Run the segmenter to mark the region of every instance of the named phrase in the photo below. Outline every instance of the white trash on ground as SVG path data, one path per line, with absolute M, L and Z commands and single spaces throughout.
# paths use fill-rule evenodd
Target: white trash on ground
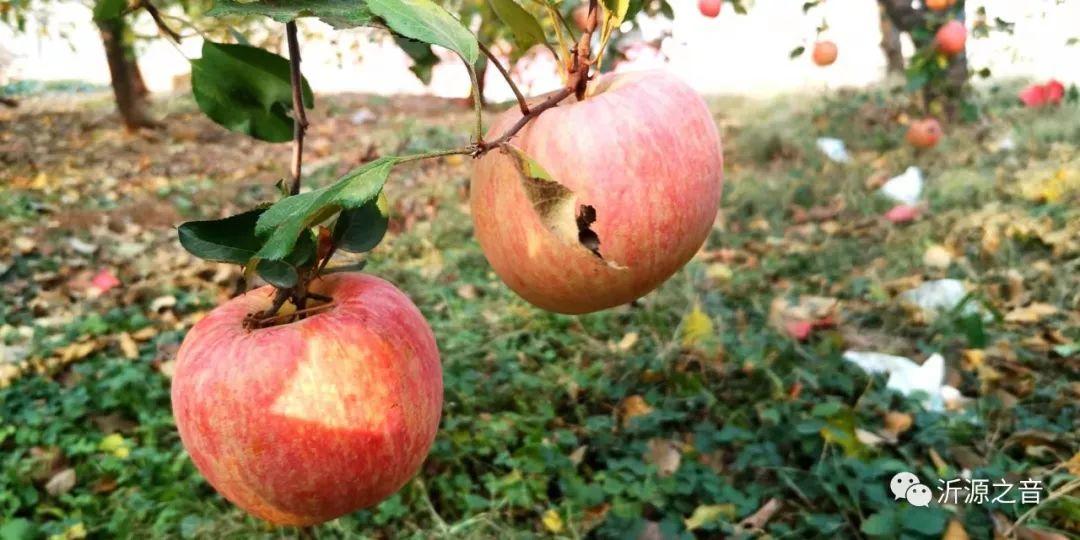
M 891 199 L 898 202 L 909 205 L 915 205 L 919 200 L 922 193 L 924 181 L 922 172 L 918 167 L 910 166 L 904 173 L 889 180 L 880 188 L 880 192 Z
M 840 139 L 827 137 L 817 138 L 816 144 L 818 148 L 830 159 L 835 162 L 842 163 L 846 163 L 850 161 L 850 157 L 846 150 L 845 142 Z
M 926 282 L 915 288 L 901 293 L 900 298 L 926 313 L 931 318 L 951 311 L 961 304 L 967 296 L 968 292 L 963 282 L 955 279 L 941 279 Z M 975 314 L 981 311 L 977 302 L 968 301 L 960 314 L 964 315 Z
M 928 410 L 938 412 L 945 410 L 947 404 L 956 403 L 963 399 L 958 390 L 943 384 L 945 379 L 945 365 L 943 356 L 936 353 L 930 356 L 921 366 L 908 358 L 873 352 L 846 351 L 843 355 L 844 359 L 857 365 L 869 374 L 883 373 L 888 375 L 886 387 L 897 391 L 908 397 L 917 391 L 925 392 L 926 396 L 922 401 L 922 406 Z

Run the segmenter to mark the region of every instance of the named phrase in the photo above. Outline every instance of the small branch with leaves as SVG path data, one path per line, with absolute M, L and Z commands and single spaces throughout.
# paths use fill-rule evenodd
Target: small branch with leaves
M 313 106 L 313 95 L 302 74 L 297 22 L 286 22 L 287 59 L 245 44 L 222 44 L 205 40 L 202 57 L 193 61 L 192 90 L 200 109 L 222 126 L 271 142 L 292 142 L 291 177 L 283 198 L 273 204 L 224 219 L 184 223 L 179 229 L 181 244 L 190 252 L 204 259 L 244 265 L 246 278 L 257 275 L 277 289 L 269 309 L 251 315 L 246 323 L 252 328 L 283 323 L 310 315 L 333 301 L 307 291 L 310 283 L 324 273 L 335 270 L 326 265 L 337 252 L 365 253 L 379 244 L 388 227 L 388 204 L 382 189 L 395 165 L 453 155 L 466 155 L 477 159 L 493 149 L 506 147 L 529 123 L 572 96 L 583 100 L 599 57 L 593 58 L 591 43 L 595 32 L 602 28 L 602 42 L 626 15 L 610 13 L 596 0 L 589 0 L 587 23 L 572 47 L 560 42 L 561 57 L 567 70 L 566 85 L 531 106 L 510 75 L 510 70 L 458 20 L 430 0 L 383 0 L 368 2 L 365 8 L 347 16 L 327 7 L 304 8 L 298 2 L 296 16 L 325 17 L 340 28 L 342 23 L 385 28 L 398 36 L 430 45 L 439 45 L 457 53 L 465 63 L 473 81 L 476 116 L 472 143 L 465 147 L 404 156 L 383 156 L 363 163 L 329 185 L 301 193 L 304 143 L 308 122 L 305 109 Z M 483 141 L 476 67 L 485 57 L 509 84 L 522 116 L 495 139 Z M 280 19 L 284 7 L 269 8 L 262 3 L 219 0 L 209 16 L 268 15 Z M 499 15 L 524 25 L 524 35 L 550 48 L 537 21 L 515 3 L 520 12 Z M 170 35 L 160 13 L 146 0 L 139 0 L 138 6 L 148 11 L 164 32 Z M 568 26 L 564 17 L 545 6 L 555 24 Z M 296 309 L 282 310 L 290 301 Z M 309 298 L 320 304 L 307 306 Z

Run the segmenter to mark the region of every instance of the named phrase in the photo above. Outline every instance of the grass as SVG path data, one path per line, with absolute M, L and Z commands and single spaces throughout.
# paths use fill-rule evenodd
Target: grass
M 940 148 L 919 154 L 902 145 L 904 101 L 884 89 L 824 96 L 789 96 L 765 103 L 725 97 L 712 103 L 725 137 L 727 163 L 723 215 L 701 256 L 638 304 L 582 317 L 557 316 L 529 307 L 497 280 L 474 241 L 466 202 L 468 165 L 452 161 L 407 167 L 387 185 L 396 210 L 394 231 L 374 253 L 367 269 L 405 289 L 429 319 L 439 342 L 445 370 L 445 403 L 440 434 L 419 478 L 381 505 L 315 528 L 316 538 L 639 538 L 644 532 L 668 538 L 747 537 L 756 533 L 738 524 L 775 498 L 783 507 L 762 526 L 772 538 L 853 537 L 938 538 L 953 520 L 975 538 L 991 537 L 996 520 L 1014 522 L 1033 505 L 993 503 L 914 507 L 894 501 L 887 484 L 894 472 L 912 470 L 929 483 L 969 471 L 972 478 L 1040 479 L 1047 494 L 1077 479 L 1078 423 L 1078 355 L 1066 348 L 1080 341 L 1078 248 L 1051 235 L 1079 221 L 1080 188 L 1048 202 L 1022 197 L 1017 186 L 1050 170 L 1066 170 L 1080 159 L 1080 111 L 1075 104 L 1053 112 L 1025 111 L 992 94 L 984 100 L 992 131 L 950 126 Z M 58 304 L 49 295 L 48 273 L 67 277 L 81 268 L 60 256 L 69 233 L 39 222 L 29 203 L 59 204 L 60 190 L 6 187 L 4 237 L 30 236 L 38 244 L 0 277 L 7 299 L 0 314 L 8 347 L 25 347 L 31 362 L 59 358 L 54 370 L 19 377 L 0 393 L 0 538 L 293 538 L 298 531 L 261 524 L 225 502 L 201 479 L 181 447 L 169 409 L 167 365 L 191 320 L 220 301 L 229 284 L 209 278 L 218 269 L 182 258 L 168 227 L 144 228 L 153 268 L 115 294 Z M 860 345 L 920 359 L 939 351 L 948 359 L 950 383 L 975 400 L 960 411 L 928 412 L 840 359 L 843 350 Z M 1054 305 L 1058 312 L 1028 325 L 949 314 L 920 325 L 894 298 L 898 280 L 960 278 L 975 285 L 974 299 L 1000 315 L 1033 302 Z M 272 171 L 239 182 L 182 180 L 132 195 L 180 206 L 183 216 L 212 215 L 231 197 L 252 201 L 270 196 Z M 388 119 L 375 133 L 374 144 L 418 151 L 455 144 L 468 114 L 411 117 L 371 105 Z M 898 174 L 910 163 L 926 170 L 930 213 L 916 224 L 899 228 L 878 218 L 891 204 L 863 185 L 875 173 Z M 805 294 L 838 298 L 844 303 L 840 325 L 797 343 L 769 322 L 773 300 Z M 1075 531 L 1080 519 L 1080 498 L 1073 492 L 1044 505 L 1022 525 L 1046 530 Z M 846 166 L 830 162 L 813 146 L 816 136 L 844 138 L 855 160 Z M 935 243 L 952 249 L 956 260 L 946 268 L 926 267 L 922 254 Z M 881 433 L 897 416 L 912 421 L 894 442 L 866 442 L 864 432 Z M 796 224 L 797 211 L 833 205 L 841 209 L 832 217 Z M 48 486 L 57 473 L 71 467 L 77 480 L 67 491 Z M 986 147 L 1010 132 L 1018 148 L 1000 153 Z M 57 304 L 77 314 L 57 324 L 46 317 Z M 119 346 L 122 334 L 138 337 L 134 356 Z M 75 206 L 110 208 L 100 199 L 86 195 Z M 176 303 L 157 312 L 148 307 L 165 295 Z M 333 178 L 331 165 L 311 177 L 315 183 Z M 333 113 L 348 118 L 348 106 L 338 105 Z M 99 252 L 88 266 L 108 259 Z

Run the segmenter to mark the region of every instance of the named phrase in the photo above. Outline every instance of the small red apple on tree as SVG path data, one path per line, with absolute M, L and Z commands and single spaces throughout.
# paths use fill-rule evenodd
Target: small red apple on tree
M 815 43 L 812 54 L 812 59 L 815 64 L 822 67 L 831 65 L 836 61 L 838 54 L 838 48 L 834 42 L 825 40 Z
M 950 8 L 955 4 L 955 0 L 926 0 L 925 4 L 927 8 L 932 11 L 942 11 L 946 10 Z
M 442 402 L 442 373 L 436 341 L 427 322 L 408 297 L 387 282 L 369 275 L 332 274 L 312 284 L 310 292 L 330 297 L 330 304 L 310 317 L 288 324 L 252 329 L 245 321 L 253 314 L 268 309 L 275 295 L 272 287 L 253 290 L 218 307 L 191 329 L 178 352 L 172 385 L 173 410 L 180 436 L 194 463 L 212 485 L 228 499 L 254 515 L 278 524 L 309 526 L 376 504 L 395 492 L 418 471 L 433 442 L 439 424 Z
M 720 14 L 723 4 L 723 0 L 699 0 L 698 5 L 699 10 L 702 15 L 709 18 L 715 18 Z
M 966 28 L 962 22 L 955 20 L 951 20 L 938 29 L 935 35 L 935 41 L 938 51 L 947 56 L 952 56 L 958 54 L 964 50 L 966 42 L 967 32 Z
M 490 264 L 503 281 L 526 300 L 546 310 L 575 314 L 595 311 L 630 302 L 657 287 L 689 261 L 709 235 L 718 210 L 722 184 L 721 142 L 709 109 L 702 98 L 686 84 L 659 71 L 608 75 L 596 80 L 586 100 L 552 109 L 518 134 L 513 143 L 532 160 L 513 151 L 489 153 L 477 161 L 471 187 L 471 205 L 477 238 Z M 490 130 L 493 136 L 520 121 L 521 112 L 513 109 L 497 117 Z

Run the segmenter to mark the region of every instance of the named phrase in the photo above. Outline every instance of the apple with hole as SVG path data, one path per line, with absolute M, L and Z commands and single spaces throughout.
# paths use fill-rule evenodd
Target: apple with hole
M 706 17 L 715 18 L 720 14 L 724 0 L 699 0 L 698 5 L 700 13 Z
M 477 240 L 496 274 L 523 299 L 545 310 L 569 314 L 589 313 L 631 302 L 659 286 L 692 258 L 710 234 L 719 208 L 723 165 L 721 143 L 715 122 L 703 98 L 680 79 L 659 70 L 606 74 L 591 82 L 584 101 L 569 101 L 540 115 L 506 145 L 476 160 L 471 183 L 470 204 Z M 522 117 L 519 108 L 513 108 L 496 117 L 486 139 L 492 140 Z
M 331 274 L 311 282 L 311 291 L 332 298 L 332 302 L 305 318 L 288 324 L 248 330 L 244 318 L 270 307 L 275 291 L 269 287 L 253 290 L 214 309 L 190 330 L 178 352 L 171 389 L 173 410 L 181 439 L 197 468 L 223 496 L 251 514 L 277 524 L 301 526 L 319 523 L 377 504 L 401 488 L 418 471 L 433 442 L 439 425 L 443 395 L 442 371 L 436 342 L 428 323 L 407 296 L 387 282 L 366 274 Z
M 939 52 L 948 56 L 952 56 L 958 54 L 964 50 L 966 42 L 967 32 L 966 28 L 962 22 L 955 20 L 951 20 L 938 29 L 935 38 L 936 46 Z
M 812 60 L 816 65 L 824 67 L 833 64 L 837 58 L 838 54 L 838 49 L 835 43 L 831 41 L 820 41 L 815 44 L 812 53 Z

